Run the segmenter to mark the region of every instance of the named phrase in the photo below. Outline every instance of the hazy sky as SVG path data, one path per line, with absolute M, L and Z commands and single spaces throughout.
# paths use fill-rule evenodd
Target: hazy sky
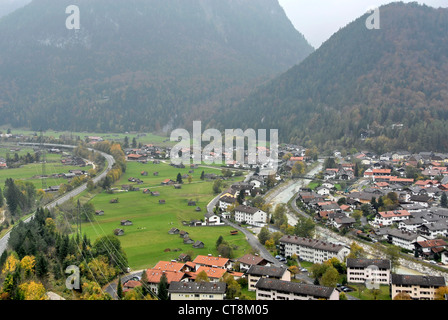
M 279 0 L 280 4 L 284 9 L 289 18 L 299 32 L 303 34 L 313 47 L 317 48 L 341 28 L 363 15 L 372 7 L 376 7 L 396 1 L 386 0 Z M 430 6 L 436 7 L 448 7 L 448 0 L 420 0 L 416 2 Z M 404 1 L 406 3 L 415 1 Z

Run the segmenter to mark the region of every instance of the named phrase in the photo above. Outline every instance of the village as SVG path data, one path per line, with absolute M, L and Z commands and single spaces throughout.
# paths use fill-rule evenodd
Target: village
M 282 145 L 279 149 L 277 163 L 249 165 L 233 161 L 211 166 L 221 170 L 221 174 L 205 173 L 203 179 L 225 181 L 233 175 L 247 174 L 242 182 L 232 183 L 216 197 L 212 207 L 201 207 L 191 198 L 187 204 L 197 212 L 203 211 L 204 219 L 181 222 L 186 227 L 211 227 L 231 224 L 236 226 L 233 234 L 247 230 L 255 234 L 265 227 L 271 227 L 272 214 L 246 200 L 264 196 L 284 182 L 305 179 L 310 181 L 296 193 L 295 204 L 300 212 L 310 217 L 317 224 L 344 236 L 371 244 L 380 243 L 400 248 L 401 252 L 421 262 L 442 268 L 448 264 L 447 238 L 448 234 L 448 202 L 446 198 L 448 189 L 448 155 L 426 152 L 415 154 L 407 152 L 394 152 L 378 155 L 371 152 L 359 152 L 343 156 L 337 151 L 330 155 L 320 157 L 303 147 L 295 145 Z M 406 295 L 411 299 L 434 299 L 437 290 L 446 286 L 444 276 L 433 275 L 396 274 L 390 259 L 353 258 L 350 247 L 341 243 L 284 234 L 277 242 L 276 248 L 269 257 L 255 252 L 231 259 L 209 254 L 194 257 L 182 252 L 176 260 L 162 261 L 133 277 L 124 279 L 122 283 L 125 294 L 142 285 L 142 274 L 153 295 L 157 297 L 161 278 L 166 275 L 170 300 L 215 300 L 232 299 L 281 300 L 297 299 L 310 300 L 340 300 L 358 289 L 357 285 L 372 282 L 387 287 L 387 295 L 392 299 Z M 138 176 L 128 178 L 128 183 L 112 188 L 113 192 L 142 192 L 153 197 L 160 197 L 160 191 L 140 187 L 147 176 L 158 177 L 157 164 L 164 163 L 177 168 L 189 168 L 191 174 L 199 165 L 175 165 L 170 162 L 170 147 L 161 147 L 154 144 L 141 145 L 124 149 L 127 161 L 143 164 L 151 163 L 154 170 L 142 170 Z M 324 265 L 330 261 L 339 261 L 345 266 L 340 270 L 337 282 L 331 285 L 323 285 L 313 272 L 313 265 Z M 167 234 L 196 249 L 205 248 L 202 239 L 191 239 L 187 231 L 177 228 L 166 229 Z M 82 158 L 70 156 L 61 158 L 61 164 L 83 166 L 87 165 Z M 182 189 L 182 181 L 161 177 L 160 186 Z M 75 177 L 87 175 L 86 171 L 80 169 L 57 175 L 69 181 Z M 134 224 L 130 219 L 122 219 L 120 228 L 114 230 L 115 236 L 123 236 L 125 227 Z M 247 291 L 234 297 L 228 287 L 234 281 Z M 322 167 L 321 171 L 312 177 L 307 175 L 308 168 Z M 88 137 L 91 145 L 103 140 L 99 137 Z M 57 186 L 52 186 L 46 192 L 58 192 Z M 96 216 L 104 215 L 104 210 L 96 210 Z M 188 180 L 189 173 L 177 178 Z M 51 149 L 49 153 L 60 153 L 59 149 Z M 158 204 L 165 205 L 165 199 L 159 199 Z M 261 174 L 260 167 L 270 174 Z
M 306 148 L 290 145 L 279 149 L 279 171 L 270 177 L 257 174 L 257 170 L 248 175 L 244 182 L 233 185 L 220 194 L 213 213 L 207 212 L 203 221 L 189 221 L 189 225 L 202 226 L 223 224 L 228 221 L 254 228 L 260 228 L 268 225 L 270 215 L 259 208 L 248 205 L 243 198 L 264 195 L 266 191 L 291 177 L 291 172 L 297 162 L 310 166 L 319 162 L 325 167 L 307 187 L 301 189 L 297 196 L 297 206 L 312 217 L 314 221 L 344 235 L 348 235 L 372 244 L 379 242 L 400 248 L 401 252 L 421 261 L 442 267 L 448 264 L 447 238 L 448 232 L 448 203 L 446 199 L 448 188 L 448 169 L 445 165 L 448 155 L 424 152 L 417 154 L 398 152 L 379 155 L 369 152 L 362 152 L 343 157 L 336 151 L 331 157 L 318 159 L 307 156 Z M 163 274 L 171 275 L 169 268 L 161 268 L 160 264 L 177 265 L 176 273 L 184 271 L 182 276 L 176 280 L 169 280 L 171 299 L 224 299 L 226 295 L 226 283 L 222 282 L 225 271 L 237 281 L 247 282 L 250 291 L 256 291 L 256 300 L 297 299 L 339 299 L 340 292 L 351 292 L 353 285 L 374 279 L 383 285 L 388 285 L 391 299 L 400 294 L 409 294 L 412 299 L 434 299 L 435 290 L 445 286 L 445 278 L 440 276 L 394 274 L 390 259 L 361 259 L 347 258 L 350 254 L 350 247 L 315 239 L 308 239 L 285 234 L 279 241 L 277 259 L 285 264 L 277 264 L 258 255 L 247 255 L 235 260 L 209 256 L 209 265 L 198 264 L 197 260 L 185 261 L 182 255 L 176 262 L 162 262 L 153 268 L 146 270 L 152 274 L 152 286 L 153 290 Z M 346 263 L 346 276 L 348 286 L 326 287 L 308 282 L 294 280 L 297 274 L 290 272 L 291 261 L 307 261 L 313 264 L 321 264 L 334 258 Z M 142 148 L 126 150 L 129 161 L 147 161 L 154 158 L 161 159 L 170 152 L 150 145 Z M 209 280 L 216 285 L 195 283 L 197 273 L 205 271 Z M 171 229 L 169 234 L 178 234 L 192 245 L 201 246 L 200 242 L 191 240 L 181 230 Z M 232 161 L 225 167 L 242 169 L 248 167 Z M 129 290 L 136 282 L 124 283 L 125 289 Z M 220 260 L 226 261 L 223 267 L 216 266 Z M 267 188 L 268 180 L 273 178 L 273 185 Z M 176 185 L 175 180 L 160 182 Z M 298 268 L 309 275 L 309 268 Z M 378 273 L 371 273 L 372 266 L 378 269 Z

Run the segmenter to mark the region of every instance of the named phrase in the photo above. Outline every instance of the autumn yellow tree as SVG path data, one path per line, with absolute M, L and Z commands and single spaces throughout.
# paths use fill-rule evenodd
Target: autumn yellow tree
M 8 256 L 8 257 L 5 262 L 2 270 L 2 274 L 13 273 L 20 265 L 20 261 L 17 254 L 14 252 Z
M 438 287 L 440 288 L 436 289 L 434 299 L 437 300 L 445 300 L 445 295 L 447 295 L 448 293 L 448 287 L 446 286 L 442 287 Z
M 23 271 L 24 271 L 26 277 L 34 273 L 36 261 L 34 256 L 25 256 L 20 262 L 20 266 Z
M 46 290 L 42 283 L 38 282 L 30 281 L 31 282 L 26 282 L 20 285 L 19 288 L 25 300 L 45 300 L 47 299 L 46 294 Z
M 88 281 L 89 282 L 84 282 L 82 286 L 82 295 L 79 297 L 83 300 L 112 300 L 112 299 L 111 295 L 106 292 L 104 292 L 101 288 L 99 284 L 93 281 L 92 282 Z

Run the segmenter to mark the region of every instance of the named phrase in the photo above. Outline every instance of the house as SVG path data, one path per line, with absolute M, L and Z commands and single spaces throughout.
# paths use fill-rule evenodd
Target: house
M 188 202 L 188 206 L 196 206 L 196 202 L 192 200 L 189 200 Z
M 179 236 L 182 238 L 188 237 L 189 235 L 189 233 L 185 231 L 183 231 L 183 230 L 179 232 Z
M 195 242 L 195 241 L 187 236 L 188 237 L 184 237 L 183 239 L 183 243 L 186 244 L 194 244 Z
M 261 278 L 256 284 L 256 300 L 339 300 L 339 293 L 335 288 L 313 285 L 311 284 L 299 283 L 267 278 Z
M 440 287 L 446 286 L 446 283 L 444 277 L 438 276 L 414 275 L 392 274 L 391 279 L 391 295 L 393 299 L 397 294 L 401 293 L 405 293 L 409 295 L 412 300 L 434 300 L 436 290 Z
M 230 270 L 232 267 L 232 263 L 230 259 L 221 257 L 222 256 L 215 257 L 210 254 L 206 256 L 204 255 L 199 255 L 192 261 L 198 266 L 214 267 L 219 268 L 226 269 Z
M 259 208 L 242 205 L 239 205 L 239 206 L 235 208 L 235 220 L 238 222 L 243 223 L 243 222 L 250 225 L 262 226 L 266 225 L 267 213 L 259 209 Z
M 390 281 L 391 271 L 391 261 L 387 259 L 359 259 L 347 258 L 346 262 L 347 270 L 347 281 L 350 283 L 368 283 L 369 281 L 374 284 L 378 284 L 389 285 Z
M 191 256 L 185 253 L 182 253 L 182 255 L 181 253 L 177 259 L 178 261 L 186 263 L 190 261 L 191 261 Z
M 223 195 L 219 200 L 219 201 L 218 205 L 221 210 L 222 211 L 226 211 L 227 209 L 230 205 L 234 205 L 236 202 L 236 198 L 235 198 L 231 196 L 227 196 Z
M 251 266 L 256 265 L 264 266 L 268 264 L 269 262 L 260 256 L 258 255 L 247 254 L 237 260 L 240 266 L 240 271 L 243 272 L 249 270 Z
M 175 181 L 174 181 L 170 179 L 166 179 L 162 181 L 161 184 L 162 185 L 171 185 L 175 184 Z
M 448 234 L 448 222 L 445 220 L 442 220 L 438 221 L 425 223 L 417 228 L 418 232 L 422 235 L 429 239 L 434 239 L 440 237 L 446 237 Z
M 404 210 L 393 210 L 395 211 L 390 211 L 378 212 L 372 224 L 376 226 L 389 226 L 393 224 L 393 223 L 397 223 L 401 221 L 409 219 L 411 215 L 408 211 Z
M 261 278 L 265 278 L 281 280 L 286 281 L 291 281 L 291 272 L 287 268 L 283 267 L 279 267 L 263 265 L 254 265 L 256 264 L 250 266 L 248 270 L 246 271 L 246 275 L 248 279 L 248 291 L 256 291 L 256 284 Z
M 441 257 L 441 253 L 446 250 L 447 242 L 441 239 L 431 239 L 429 240 L 419 241 L 415 243 L 415 251 L 417 256 L 422 257 L 426 259 L 433 259 L 437 257 Z
M 345 257 L 350 253 L 350 249 L 345 246 L 322 241 L 317 239 L 304 238 L 296 236 L 286 235 L 279 240 L 280 244 L 279 247 L 281 255 L 287 257 L 295 254 L 303 260 L 315 263 L 321 263 L 334 257 L 335 257 L 340 261 L 344 261 Z
M 160 261 L 151 269 L 153 270 L 157 270 L 173 272 L 185 272 L 186 270 L 186 268 L 185 263 L 178 262 L 174 261 Z
M 164 199 L 160 199 L 159 202 L 159 204 L 166 204 L 166 201 Z
M 187 282 L 188 280 L 185 273 L 184 272 L 174 271 L 169 271 L 153 269 L 148 269 L 146 270 L 147 282 L 150 290 L 157 295 L 158 293 L 158 287 L 161 279 L 163 275 L 165 275 L 169 286 L 172 282 Z
M 160 196 L 160 192 L 156 191 L 152 192 L 151 191 L 151 196 Z
M 351 217 L 347 217 L 343 216 L 344 217 L 337 217 L 331 220 L 331 224 L 336 228 L 338 229 L 347 228 L 351 228 L 356 222 L 356 220 L 355 219 Z M 330 215 L 331 217 L 331 214 Z
M 394 245 L 395 245 L 410 251 L 413 251 L 415 247 L 414 243 L 418 241 L 423 241 L 426 239 L 417 233 L 404 231 L 405 230 L 393 229 L 387 229 L 387 237 L 388 241 Z
M 123 220 L 119 223 L 123 226 L 129 226 L 133 225 L 132 221 L 128 220 Z
M 168 291 L 171 300 L 224 300 L 226 291 L 226 282 L 181 282 L 173 281 L 170 285 Z
M 207 213 L 204 215 L 205 219 L 205 224 L 208 225 L 218 225 L 222 224 L 221 222 L 221 218 L 215 214 L 211 213 Z
M 199 266 L 195 272 L 193 272 L 189 273 L 189 277 L 190 275 L 192 281 L 195 281 L 197 276 L 202 272 L 205 272 L 210 282 L 219 282 L 222 278 L 227 272 L 228 270 L 226 269 L 214 267 L 203 266 Z
M 198 249 L 204 248 L 205 244 L 201 241 L 199 241 L 199 240 L 195 242 L 192 246 L 193 248 Z
M 322 196 L 326 196 L 330 195 L 331 191 L 331 189 L 327 187 L 321 186 L 317 188 L 316 189 L 316 193 Z
M 125 235 L 124 234 L 124 230 L 120 229 L 118 229 L 118 228 L 114 230 L 114 235 L 119 236 Z
M 167 232 L 170 234 L 179 234 L 180 230 L 177 228 L 174 227 L 172 228 Z
M 127 156 L 127 160 L 130 161 L 135 161 L 140 160 L 145 157 L 143 155 L 135 154 L 130 154 L 128 155 Z
M 97 210 L 96 209 L 95 214 L 99 216 L 103 216 L 104 215 L 104 211 L 102 210 Z

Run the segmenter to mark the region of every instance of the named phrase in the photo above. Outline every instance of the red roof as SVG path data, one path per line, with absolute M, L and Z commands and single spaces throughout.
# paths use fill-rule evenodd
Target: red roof
M 180 272 L 174 272 L 158 270 L 151 269 L 147 269 L 146 271 L 148 282 L 149 283 L 160 283 L 160 280 L 163 274 L 165 274 L 167 278 L 168 283 L 170 283 L 173 281 L 180 281 L 184 278 L 185 274 L 186 273 Z
M 389 211 L 379 212 L 380 215 L 384 218 L 399 217 L 408 216 L 412 215 L 406 210 L 396 210 L 394 211 Z
M 185 265 L 184 263 L 174 262 L 164 261 L 160 261 L 154 266 L 153 270 L 172 271 L 181 271 L 182 269 Z
M 224 268 L 227 263 L 228 263 L 229 259 L 220 257 L 209 256 L 199 255 L 194 259 L 193 263 L 203 265 L 221 267 L 219 268 Z
M 225 269 L 221 268 L 217 268 L 202 266 L 198 268 L 198 269 L 194 274 L 197 276 L 199 273 L 203 271 L 207 274 L 208 278 L 212 278 L 219 279 L 223 277 L 223 275 L 228 271 Z

